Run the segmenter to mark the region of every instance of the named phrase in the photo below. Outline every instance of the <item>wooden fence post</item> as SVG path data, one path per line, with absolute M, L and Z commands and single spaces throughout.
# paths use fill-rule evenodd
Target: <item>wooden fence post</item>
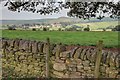
M 95 71 L 94 75 L 95 73 L 95 78 L 99 78 L 100 72 L 100 66 L 102 55 L 103 42 L 103 41 L 100 40 L 97 45 L 97 55 L 95 65 Z
M 49 63 L 50 59 L 50 41 L 48 37 L 47 40 L 47 45 L 46 58 L 46 77 L 49 78 L 50 76 L 50 71 L 49 67 L 50 67 Z

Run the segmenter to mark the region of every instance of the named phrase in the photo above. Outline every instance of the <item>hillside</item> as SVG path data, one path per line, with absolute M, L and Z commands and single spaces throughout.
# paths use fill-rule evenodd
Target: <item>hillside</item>
M 116 27 L 114 26 L 118 25 L 118 21 L 107 21 L 105 22 L 93 22 L 85 23 L 75 24 L 75 25 L 83 27 L 87 27 L 88 24 L 91 30 L 95 30 L 109 27 Z
M 27 24 L 25 23 L 29 24 L 38 23 L 44 23 L 42 22 L 47 23 L 53 23 L 66 22 L 75 22 L 86 23 L 95 22 L 99 22 L 112 21 L 118 21 L 116 19 L 106 18 L 102 19 L 104 20 L 99 20 L 95 18 L 91 18 L 90 20 L 85 20 L 77 18 L 63 17 L 59 17 L 61 18 L 52 18 L 44 19 L 40 19 L 26 20 L 0 20 L 0 25 L 1 23 L 4 24 Z

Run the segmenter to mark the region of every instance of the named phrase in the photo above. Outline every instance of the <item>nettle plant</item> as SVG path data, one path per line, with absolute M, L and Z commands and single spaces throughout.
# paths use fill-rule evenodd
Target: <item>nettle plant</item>
M 59 1 L 61 0 L 6 0 L 8 1 L 4 0 L 2 1 L 6 1 L 6 4 L 3 6 L 7 6 L 8 10 L 13 11 L 19 11 L 17 12 L 26 11 L 40 14 L 41 15 L 46 15 L 60 12 L 63 9 L 69 9 L 69 12 L 66 14 L 71 17 L 75 17 L 79 18 L 88 19 L 96 17 L 96 18 L 101 20 L 102 19 L 107 16 L 107 17 L 114 18 L 119 18 L 120 14 L 120 1 L 116 2 L 107 2 L 109 1 L 103 2 L 92 2 L 88 1 L 84 2 L 77 2 L 70 0 L 63 1 L 63 0 Z

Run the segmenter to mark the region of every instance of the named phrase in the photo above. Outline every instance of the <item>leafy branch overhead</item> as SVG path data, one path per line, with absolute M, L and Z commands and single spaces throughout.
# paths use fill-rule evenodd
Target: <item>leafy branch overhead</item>
M 116 3 L 112 2 L 67 2 L 69 1 L 65 2 L 60 1 L 56 2 L 49 0 L 45 1 L 47 0 L 36 1 L 38 2 L 32 2 L 32 0 L 26 1 L 27 2 L 23 1 L 20 2 L 16 1 L 14 2 L 9 0 L 9 1 L 6 2 L 5 6 L 9 7 L 8 8 L 8 10 L 14 11 L 18 11 L 18 12 L 22 11 L 26 11 L 35 13 L 39 13 L 40 15 L 44 15 L 48 14 L 57 13 L 61 11 L 59 10 L 65 9 L 69 9 L 69 12 L 66 14 L 71 17 L 76 17 L 85 19 L 89 19 L 93 17 L 96 17 L 98 19 L 102 19 L 107 16 L 108 17 L 114 18 L 118 18 L 120 15 L 120 1 Z

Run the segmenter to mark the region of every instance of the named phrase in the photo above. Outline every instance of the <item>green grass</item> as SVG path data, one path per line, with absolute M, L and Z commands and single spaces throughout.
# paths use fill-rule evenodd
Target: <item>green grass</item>
M 110 21 L 108 22 L 92 22 L 94 23 L 90 22 L 92 23 L 86 23 L 76 24 L 74 25 L 81 26 L 85 26 L 85 28 L 88 24 L 89 25 L 91 30 L 95 30 L 99 28 L 105 28 L 109 26 L 114 26 L 118 25 L 118 21 Z
M 49 37 L 51 42 L 54 43 L 72 44 L 78 44 L 86 46 L 87 45 L 96 45 L 97 41 L 102 40 L 104 41 L 104 46 L 107 47 L 117 47 L 118 43 L 118 32 L 81 32 L 77 31 L 79 32 L 75 31 L 70 32 L 68 31 L 45 31 L 47 32 L 41 31 L 23 31 L 17 30 L 13 31 L 7 30 L 3 30 L 2 33 L 2 37 L 11 38 L 9 39 L 18 38 L 23 39 L 36 40 L 45 41 L 47 37 Z

